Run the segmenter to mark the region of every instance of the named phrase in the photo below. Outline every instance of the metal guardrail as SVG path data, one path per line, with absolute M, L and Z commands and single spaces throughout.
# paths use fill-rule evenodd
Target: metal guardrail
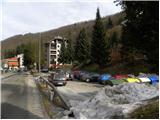
M 63 107 L 68 110 L 70 110 L 70 104 L 64 100 L 64 97 L 58 92 L 57 88 L 52 83 L 48 81 L 49 80 L 41 76 L 39 78 L 41 82 L 46 83 L 46 85 L 50 86 L 53 89 L 51 90 L 52 93 L 52 96 L 54 100 L 55 95 L 57 95 L 59 97 L 60 100 L 63 103 Z M 52 90 L 53 90 L 53 91 Z

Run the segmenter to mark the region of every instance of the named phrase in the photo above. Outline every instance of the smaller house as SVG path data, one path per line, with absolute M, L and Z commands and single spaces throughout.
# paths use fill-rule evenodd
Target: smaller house
M 9 69 L 9 70 L 13 69 L 14 70 L 23 69 L 24 68 L 23 63 L 23 54 L 19 54 L 21 55 L 18 55 L 14 57 L 1 60 L 2 62 L 2 68 Z
M 2 66 L 3 68 L 7 68 L 11 70 L 11 69 L 15 69 L 13 70 L 18 69 L 18 64 L 19 66 L 18 62 L 18 58 L 17 57 L 13 57 L 11 58 L 10 58 L 2 60 Z

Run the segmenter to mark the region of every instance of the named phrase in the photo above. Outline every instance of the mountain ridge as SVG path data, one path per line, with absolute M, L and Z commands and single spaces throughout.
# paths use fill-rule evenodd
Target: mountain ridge
M 53 29 L 41 32 L 42 40 L 42 43 L 48 42 L 49 41 L 55 37 L 55 36 L 59 35 L 63 37 L 68 38 L 69 35 L 74 42 L 76 38 L 79 33 L 79 31 L 83 28 L 85 28 L 87 33 L 89 37 L 90 40 L 92 38 L 90 37 L 92 33 L 92 28 L 94 24 L 94 20 L 86 20 L 88 21 L 84 21 L 75 23 L 68 25 L 63 26 Z M 15 35 L 1 41 L 1 47 L 2 55 L 4 51 L 10 49 L 16 49 L 16 47 L 22 44 L 33 43 L 38 42 L 39 38 L 39 34 L 40 32 L 36 32 L 38 33 L 27 33 L 23 35 L 21 34 Z M 123 12 L 119 12 L 112 15 L 108 15 L 108 16 L 102 18 L 102 19 L 105 25 L 106 24 L 109 17 L 110 17 L 112 21 L 114 26 L 113 27 L 114 29 L 115 26 L 119 26 L 121 22 L 123 19 L 124 14 Z M 109 30 L 113 29 L 111 27 L 111 29 L 107 29 Z

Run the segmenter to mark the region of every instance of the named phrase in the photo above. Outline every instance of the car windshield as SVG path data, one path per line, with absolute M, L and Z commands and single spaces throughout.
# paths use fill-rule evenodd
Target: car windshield
M 54 79 L 59 80 L 64 80 L 65 76 L 64 74 L 56 74 L 54 77 Z

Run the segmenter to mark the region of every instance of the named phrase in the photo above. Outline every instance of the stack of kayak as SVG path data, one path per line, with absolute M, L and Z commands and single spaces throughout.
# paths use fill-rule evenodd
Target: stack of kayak
M 128 75 L 116 75 L 112 77 L 110 74 L 102 74 L 104 75 L 100 75 L 100 77 L 98 79 L 101 84 L 112 85 L 110 86 L 117 85 L 125 83 L 136 83 L 134 82 L 139 83 L 148 83 L 153 84 L 153 85 L 158 83 L 159 81 L 159 77 L 158 75 L 148 74 L 149 75 L 145 74 L 144 75 L 140 74 L 140 75 L 136 77 L 133 75 L 134 76 Z

